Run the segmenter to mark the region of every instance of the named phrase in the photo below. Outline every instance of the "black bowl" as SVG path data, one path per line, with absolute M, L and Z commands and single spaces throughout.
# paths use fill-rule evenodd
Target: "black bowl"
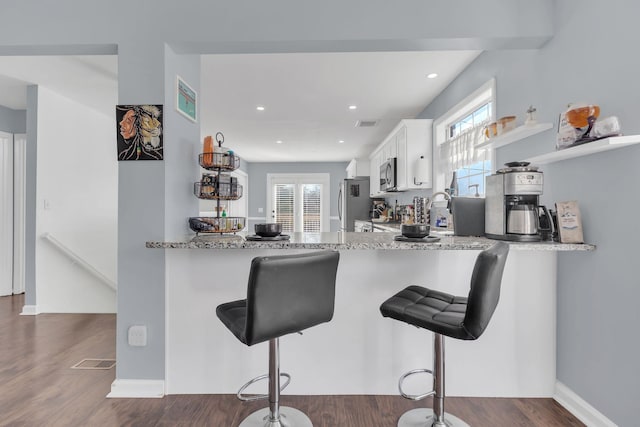
M 430 226 L 426 224 L 403 224 L 401 227 L 401 232 L 404 237 L 411 238 L 423 238 L 429 235 L 430 230 Z
M 263 237 L 275 237 L 281 234 L 282 230 L 282 225 L 278 223 L 268 223 L 264 224 L 255 224 L 254 228 L 256 235 Z

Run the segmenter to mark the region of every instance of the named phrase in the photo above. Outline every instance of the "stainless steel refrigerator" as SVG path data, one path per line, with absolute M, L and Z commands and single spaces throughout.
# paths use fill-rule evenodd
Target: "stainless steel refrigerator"
M 368 177 L 359 177 L 351 179 L 344 179 L 340 184 L 338 196 L 338 212 L 340 220 L 340 231 L 354 231 L 355 219 L 366 220 L 369 218 L 369 211 L 371 208 L 371 204 L 369 196 L 370 184 Z

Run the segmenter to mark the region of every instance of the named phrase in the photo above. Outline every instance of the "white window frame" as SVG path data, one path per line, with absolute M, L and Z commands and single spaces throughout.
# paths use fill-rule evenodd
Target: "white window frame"
M 440 146 L 448 140 L 448 135 L 450 126 L 468 115 L 489 101 L 492 103 L 491 115 L 490 121 L 496 121 L 496 79 L 492 78 L 470 94 L 441 116 L 434 121 L 433 130 L 433 186 L 434 190 L 447 188 L 449 183 L 445 174 L 441 169 L 440 164 Z M 492 171 L 495 171 L 495 149 L 491 149 L 488 153 L 488 158 L 492 160 Z
M 278 183 L 287 184 L 295 184 L 298 190 L 301 184 L 318 184 L 322 185 L 320 206 L 321 218 L 320 231 L 325 232 L 330 230 L 330 174 L 326 173 L 311 173 L 307 174 L 285 173 L 267 173 L 267 198 L 266 202 L 267 208 L 267 222 L 273 222 L 273 185 Z M 302 212 L 299 212 L 295 220 L 294 230 L 302 230 Z M 296 198 L 301 196 L 296 193 Z

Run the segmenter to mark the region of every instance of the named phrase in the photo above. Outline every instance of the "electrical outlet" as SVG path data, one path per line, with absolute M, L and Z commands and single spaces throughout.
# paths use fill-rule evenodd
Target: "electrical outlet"
M 128 344 L 131 346 L 147 346 L 147 327 L 144 325 L 133 325 L 128 330 Z
M 258 209 L 258 213 L 264 213 L 264 208 L 260 207 Z

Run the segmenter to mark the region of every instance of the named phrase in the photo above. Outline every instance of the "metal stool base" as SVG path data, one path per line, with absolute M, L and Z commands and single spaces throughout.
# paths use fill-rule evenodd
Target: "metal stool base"
M 290 407 L 283 406 L 279 407 L 281 420 L 269 422 L 268 419 L 270 412 L 269 408 L 264 408 L 253 413 L 243 420 L 239 426 L 240 427 L 313 427 L 311 420 L 302 411 Z
M 449 413 L 445 412 L 444 416 L 445 424 L 434 424 L 433 413 L 432 409 L 426 408 L 417 408 L 404 413 L 398 421 L 398 427 L 433 427 L 470 427 L 467 423 L 460 419 Z

